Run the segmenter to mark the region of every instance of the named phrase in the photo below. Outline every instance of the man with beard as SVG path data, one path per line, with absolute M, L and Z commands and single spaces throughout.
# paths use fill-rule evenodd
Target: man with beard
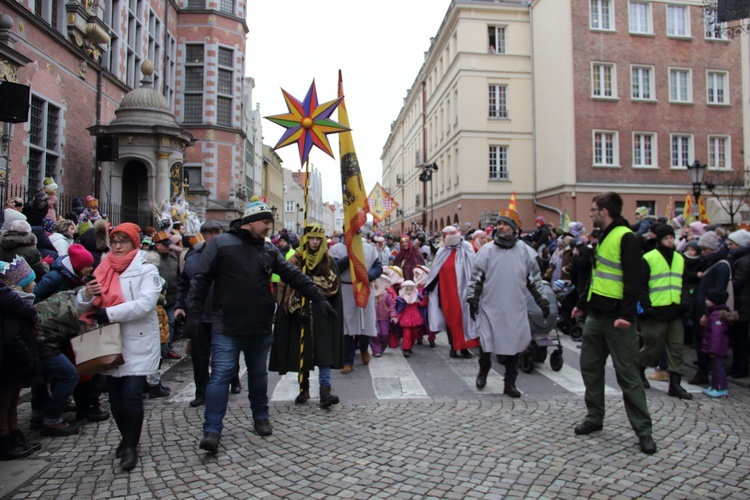
M 469 320 L 468 288 L 475 257 L 471 244 L 464 240 L 456 228 L 451 225 L 442 230 L 442 243 L 435 256 L 425 287 L 430 294 L 428 309 L 429 330 L 436 332 L 446 330 L 450 345 L 450 358 L 458 358 L 457 351 L 460 351 L 463 357 L 470 358 L 471 354 L 467 348 L 480 346 L 478 340 L 467 341 L 465 333 L 468 332 Z
M 640 303 L 643 309 L 641 335 L 643 345 L 639 353 L 642 381 L 645 389 L 650 386 L 645 376 L 645 367 L 654 366 L 662 352 L 666 348 L 669 377 L 668 395 L 682 399 L 693 399 L 692 395 L 683 389 L 680 384 L 683 368 L 683 346 L 684 342 L 683 311 L 687 310 L 691 298 L 685 289 L 685 268 L 683 256 L 675 251 L 675 232 L 668 224 L 654 227 L 656 247 L 643 256 L 642 267 L 642 284 L 640 296 Z
M 622 391 L 625 408 L 631 425 L 639 439 L 640 447 L 643 453 L 652 454 L 656 452 L 656 445 L 652 437 L 652 424 L 642 383 L 640 379 L 638 358 L 639 344 L 635 323 L 636 310 L 641 284 L 641 256 L 639 239 L 630 228 L 628 221 L 621 216 L 623 201 L 618 193 L 608 192 L 594 196 L 590 213 L 594 226 L 603 230 L 600 241 L 595 250 L 592 277 L 587 291 L 582 291 L 578 304 L 571 313 L 571 317 L 580 317 L 585 309 L 589 312 L 584 325 L 580 361 L 581 372 L 586 390 L 585 401 L 588 412 L 585 420 L 574 428 L 577 435 L 586 435 L 602 429 L 605 410 L 605 370 L 607 357 L 611 355 L 619 384 Z
M 394 265 L 395 265 L 402 269 L 404 280 L 413 280 L 413 269 L 419 265 L 424 265 L 425 261 L 420 248 L 415 248 L 412 243 L 412 241 L 408 235 L 401 236 L 400 245 L 400 250 L 394 260 Z
M 504 381 L 504 394 L 516 398 L 522 395 L 515 386 L 519 354 L 527 348 L 532 338 L 528 316 L 526 289 L 530 292 L 546 319 L 550 313 L 549 302 L 544 296 L 543 284 L 534 252 L 518 239 L 520 222 L 515 211 L 503 210 L 498 218 L 493 242 L 484 245 L 476 256 L 469 285 L 468 296 L 469 310 L 472 321 L 468 338 L 480 338 L 479 373 L 476 380 L 477 388 L 484 389 L 491 366 L 491 354 L 504 357 L 505 372 Z

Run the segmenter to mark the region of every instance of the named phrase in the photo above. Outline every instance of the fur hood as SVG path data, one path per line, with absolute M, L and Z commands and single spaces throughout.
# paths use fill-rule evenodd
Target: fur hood
M 106 221 L 99 219 L 94 224 L 94 233 L 96 248 L 101 251 L 106 251 L 109 247 L 109 241 L 108 226 Z
M 719 312 L 719 318 L 724 321 L 731 323 L 736 322 L 739 318 L 739 313 L 736 311 L 731 311 L 727 309 L 724 309 Z
M 28 233 L 8 230 L 3 233 L 0 241 L 0 245 L 3 250 L 10 251 L 23 246 L 35 246 L 37 243 L 37 237 L 32 233 Z

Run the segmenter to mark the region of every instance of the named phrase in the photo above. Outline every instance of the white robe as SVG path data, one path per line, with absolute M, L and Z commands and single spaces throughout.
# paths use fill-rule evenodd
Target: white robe
M 376 309 L 375 293 L 371 282 L 370 287 L 370 293 L 367 306 L 363 309 L 357 306 L 355 302 L 350 267 L 347 266 L 339 270 L 342 294 L 344 321 L 344 334 L 351 336 L 358 335 L 377 336 Z M 368 271 L 378 258 L 378 253 L 374 245 L 363 243 L 365 262 Z M 338 259 L 348 255 L 346 245 L 338 242 L 329 249 L 329 253 L 333 258 Z
M 483 246 L 476 255 L 469 290 L 469 297 L 473 297 L 476 285 L 482 274 L 485 276 L 482 292 L 479 298 L 479 310 L 476 321 L 470 321 L 470 326 L 467 336 L 471 339 L 479 337 L 483 351 L 503 355 L 514 355 L 525 350 L 531 341 L 531 331 L 528 317 L 527 296 L 527 280 L 531 279 L 539 292 L 544 296 L 544 290 L 534 253 L 529 251 L 527 245 L 519 240 L 511 249 L 504 249 L 491 242 Z
M 458 251 L 455 262 L 458 294 L 461 303 L 464 333 L 464 337 L 469 330 L 470 314 L 467 300 L 468 294 L 468 287 L 475 256 L 473 248 L 469 242 L 463 240 L 460 247 L 440 247 L 436 254 L 425 285 L 426 288 L 437 278 L 444 264 L 451 252 Z M 441 308 L 439 290 L 439 285 L 436 285 L 429 295 L 428 308 L 428 315 L 429 329 L 434 332 L 446 331 L 445 319 Z

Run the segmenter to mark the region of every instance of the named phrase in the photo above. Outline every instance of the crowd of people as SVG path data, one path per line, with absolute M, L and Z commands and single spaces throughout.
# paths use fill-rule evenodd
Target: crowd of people
M 347 375 L 354 370 L 357 350 L 363 366 L 396 349 L 406 358 L 420 355 L 415 346 L 436 347 L 436 335 L 446 331 L 450 358 L 477 360 L 476 389 L 485 388 L 494 357 L 504 368 L 504 394 L 518 399 L 518 363 L 531 338 L 527 307 L 529 294 L 546 319 L 550 313 L 550 296 L 545 294 L 545 280 L 557 291 L 574 291 L 577 301 L 569 316 L 584 319 L 581 358 L 587 416 L 574 432 L 584 436 L 604 428 L 604 364 L 611 355 L 628 416 L 644 453 L 656 453 L 646 395 L 650 379 L 669 381 L 668 395 L 687 401 L 694 397 L 681 386 L 684 369 L 683 352 L 686 343 L 698 351 L 697 373 L 688 383 L 706 385 L 705 395 L 714 399 L 728 396 L 727 377 L 747 377 L 750 348 L 750 231 L 732 231 L 682 219 L 656 220 L 639 208 L 633 226 L 623 217 L 623 199 L 614 192 L 592 198 L 590 231 L 579 220 L 557 229 L 538 216 L 534 230 L 524 234 L 517 212 L 502 209 L 494 225 L 464 232 L 454 224 L 429 237 L 420 231 L 398 236 L 378 231 L 350 236 L 364 241 L 358 276 L 366 272 L 371 289 L 365 295 L 353 275 L 345 234 L 326 235 L 320 224 L 308 224 L 300 234 L 272 234 L 273 212 L 263 201 L 252 199 L 241 216 L 226 227 L 210 219 L 191 235 L 175 220 L 157 230 L 124 223 L 111 227 L 92 196 L 75 213 L 59 216 L 50 189 L 35 195 L 30 211 L 22 199 L 9 199 L 3 212 L 0 244 L 0 310 L 3 341 L 0 360 L 0 459 L 23 458 L 41 447 L 25 439 L 16 411 L 22 387 L 31 387 L 31 427 L 50 437 L 77 434 L 83 421 L 98 422 L 114 417 L 121 439 L 115 453 L 123 470 L 135 468 L 144 416 L 144 396 L 157 399 L 171 394 L 158 375 L 161 360 L 181 358 L 171 346 L 180 332 L 189 338 L 195 385 L 192 407 L 204 407 L 203 436 L 198 447 L 213 454 L 218 452 L 230 395 L 242 392 L 239 366 L 241 353 L 247 367 L 247 390 L 255 431 L 261 436 L 273 435 L 268 402 L 268 372 L 299 374 L 298 405 L 311 401 L 310 375 L 317 370 L 320 408 L 330 408 L 341 401 L 332 388 L 331 370 Z M 121 324 L 124 364 L 95 375 L 78 375 L 69 341 L 84 329 L 111 323 Z M 109 409 L 102 407 L 102 393 L 108 392 Z M 76 420 L 63 418 L 65 412 L 74 409 Z M 733 364 L 725 369 L 730 348 Z

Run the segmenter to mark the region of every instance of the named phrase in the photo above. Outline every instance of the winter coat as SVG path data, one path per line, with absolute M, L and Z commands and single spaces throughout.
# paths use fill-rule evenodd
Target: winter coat
M 184 260 L 184 267 L 178 278 L 175 309 L 188 310 L 188 300 L 190 289 L 190 282 L 195 274 L 200 256 L 206 245 L 204 242 L 200 242 L 188 251 Z M 213 282 L 208 292 L 201 319 L 205 323 L 211 323 L 213 311 Z
M 382 273 L 382 265 L 378 257 L 376 248 L 372 245 L 363 243 L 364 263 L 370 283 L 370 294 L 365 308 L 358 307 L 355 301 L 352 282 L 352 278 L 347 249 L 345 243 L 338 243 L 329 248 L 329 255 L 336 259 L 341 275 L 341 279 L 343 299 L 345 334 L 351 336 L 356 335 L 377 336 L 377 326 L 374 290 L 372 284 Z M 414 249 L 415 254 L 419 253 L 418 249 Z
M 398 297 L 396 301 L 396 308 L 399 326 L 404 327 L 416 327 L 424 324 L 423 318 L 419 308 L 427 306 L 427 299 L 422 297 L 420 293 L 417 302 L 408 305 L 402 297 Z
M 34 329 L 37 314 L 29 299 L 31 295 L 15 291 L 0 281 L 0 348 L 0 389 L 18 389 L 35 385 L 42 382 L 42 371 Z
M 271 274 L 275 272 L 283 281 L 297 290 L 309 300 L 317 303 L 325 299 L 313 282 L 283 257 L 277 247 L 265 239 L 253 237 L 250 232 L 241 228 L 241 219 L 231 222 L 229 231 L 210 240 L 201 254 L 195 274 L 191 282 L 188 304 L 188 323 L 200 322 L 211 284 L 214 282 L 212 332 L 235 337 L 271 334 L 276 306 L 276 301 L 272 291 Z
M 43 301 L 57 292 L 69 290 L 76 287 L 84 285 L 83 280 L 77 277 L 72 270 L 72 266 L 67 255 L 64 255 L 55 260 L 49 272 L 45 274 L 41 280 L 38 280 L 34 289 L 35 303 Z
M 73 238 L 67 236 L 60 233 L 55 232 L 48 237 L 50 241 L 56 250 L 59 257 L 60 256 L 67 255 L 69 246 L 74 243 Z
M 158 268 L 160 276 L 167 282 L 166 299 L 165 309 L 173 308 L 177 300 L 177 292 L 179 268 L 179 255 L 175 252 L 170 250 L 168 253 L 163 254 L 159 254 Z
M 729 344 L 729 333 L 730 324 L 737 319 L 737 313 L 728 311 L 725 305 L 716 305 L 706 310 L 707 317 L 703 331 L 701 351 L 712 356 L 726 357 Z
M 58 293 L 35 305 L 39 315 L 39 319 L 37 323 L 37 338 L 39 345 L 39 351 L 41 359 L 49 359 L 64 353 L 68 350 L 70 339 L 80 334 L 80 326 L 79 313 L 76 301 L 76 291 L 69 290 Z
M 730 251 L 729 258 L 732 267 L 735 310 L 739 315 L 739 321 L 743 323 L 750 323 L 750 246 L 743 246 Z
M 127 269 L 120 274 L 119 281 L 125 302 L 106 308 L 109 321 L 120 323 L 122 334 L 122 348 L 125 364 L 103 373 L 114 377 L 135 376 L 145 376 L 157 371 L 161 355 L 160 334 L 156 305 L 162 288 L 162 281 L 155 265 L 144 262 L 144 251 L 139 251 Z M 83 295 L 83 288 L 77 296 L 80 311 L 89 311 L 93 306 L 93 297 L 87 300 Z
M 22 212 L 27 217 L 27 221 L 32 227 L 36 226 L 43 227 L 43 219 L 46 218 L 49 207 L 48 206 L 45 199 L 43 200 L 36 198 L 29 202 L 25 203 Z
M 55 260 L 59 255 L 57 249 L 51 241 L 49 236 L 42 226 L 31 226 L 31 232 L 36 236 L 37 240 L 36 246 L 43 258 L 50 257 Z
M 390 319 L 396 317 L 395 304 L 394 298 L 387 292 L 376 298 L 376 317 L 378 321 L 390 321 Z
M 92 255 L 94 257 L 94 261 L 93 265 L 94 269 L 99 265 L 104 254 L 109 251 L 106 231 L 99 233 L 95 227 L 93 230 L 87 231 L 80 235 L 80 244 L 84 246 Z
M 703 264 L 703 270 L 704 274 L 699 283 L 695 294 L 694 309 L 694 318 L 699 318 L 706 312 L 706 291 L 713 289 L 726 290 L 729 282 L 730 274 L 730 265 L 726 259 L 728 255 L 727 247 L 721 246 L 717 250 L 708 255 Z
M 0 260 L 10 262 L 17 256 L 22 256 L 34 271 L 36 275 L 36 281 L 40 280 L 46 272 L 46 268 L 42 262 L 42 257 L 39 251 L 36 247 L 37 238 L 34 234 L 8 230 L 3 233 L 0 242 Z

